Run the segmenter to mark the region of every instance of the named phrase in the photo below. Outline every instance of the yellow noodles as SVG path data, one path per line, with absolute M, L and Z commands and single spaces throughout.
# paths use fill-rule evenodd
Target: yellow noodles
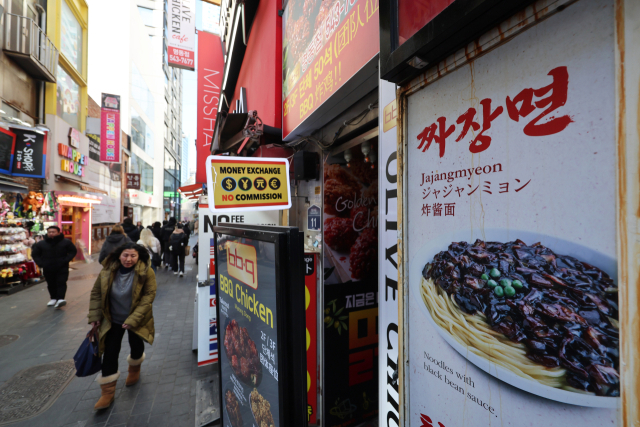
M 526 349 L 524 345 L 512 342 L 501 333 L 492 330 L 486 321 L 483 314 L 468 315 L 459 309 L 454 299 L 430 280 L 422 278 L 421 287 L 421 296 L 433 319 L 439 327 L 446 331 L 457 341 L 471 352 L 524 378 L 536 381 L 547 386 L 575 391 L 565 381 L 565 369 L 559 367 L 553 368 L 548 368 L 534 362 L 526 357 Z

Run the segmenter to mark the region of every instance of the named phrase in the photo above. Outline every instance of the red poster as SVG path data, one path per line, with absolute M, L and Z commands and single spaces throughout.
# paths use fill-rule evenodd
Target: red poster
M 100 156 L 100 161 L 105 162 L 109 162 L 120 163 L 120 96 L 102 93 L 101 124 L 101 133 Z
M 307 412 L 309 424 L 316 424 L 317 414 L 317 319 L 317 254 L 304 253 L 305 271 L 305 311 L 306 325 L 307 383 Z
M 300 24 L 307 18 L 298 14 L 303 12 L 292 3 L 288 8 L 284 31 L 285 37 L 284 46 L 285 50 L 283 92 L 283 139 L 292 132 L 348 81 L 379 52 L 379 37 L 378 0 L 360 0 L 351 2 L 329 1 L 322 2 L 314 23 L 316 31 L 310 32 L 310 22 Z
M 211 153 L 211 146 L 213 139 L 220 94 L 224 64 L 220 38 L 216 35 L 203 31 L 199 31 L 198 37 L 197 94 L 197 135 L 196 139 L 197 155 L 196 183 L 207 183 L 205 160 Z

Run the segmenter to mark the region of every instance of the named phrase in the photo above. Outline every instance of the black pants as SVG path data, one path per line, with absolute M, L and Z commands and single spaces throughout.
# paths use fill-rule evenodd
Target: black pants
M 43 270 L 43 274 L 45 278 L 50 296 L 51 299 L 60 300 L 64 300 L 66 294 L 67 286 L 67 281 L 69 276 L 69 272 L 68 268 L 57 270 L 49 268 Z
M 102 362 L 102 376 L 105 377 L 115 374 L 118 370 L 118 361 L 123 337 L 126 330 L 122 328 L 122 325 L 113 323 L 105 338 L 105 349 Z M 140 359 L 144 353 L 144 341 L 140 337 L 130 330 L 128 331 L 128 337 L 131 350 L 130 354 L 132 359 Z
M 172 265 L 172 260 L 171 251 L 169 250 L 169 246 L 170 246 L 169 242 L 165 242 L 163 246 L 164 246 L 163 260 L 166 265 Z
M 185 267 L 185 249 L 179 246 L 178 251 L 172 251 L 172 261 L 171 266 L 173 271 L 180 271 L 180 272 L 184 273 Z M 178 269 L 179 266 L 179 270 Z

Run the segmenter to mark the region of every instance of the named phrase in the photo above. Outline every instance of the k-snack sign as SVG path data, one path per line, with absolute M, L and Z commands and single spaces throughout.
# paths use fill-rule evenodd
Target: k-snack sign
M 12 175 L 17 176 L 36 178 L 45 178 L 46 157 L 48 132 L 32 128 L 11 126 L 10 130 L 16 135 L 15 154 L 12 169 Z
M 169 36 L 167 42 L 168 64 L 173 67 L 185 69 L 193 71 L 195 68 L 195 0 L 168 0 L 168 16 Z
M 206 159 L 211 153 L 211 145 L 213 141 L 217 114 L 220 97 L 220 91 L 224 66 L 224 60 L 219 36 L 203 31 L 198 31 L 198 60 L 197 83 L 197 125 L 196 148 L 197 153 L 196 176 L 196 182 L 203 183 L 207 181 L 206 166 Z
M 207 161 L 207 174 L 209 209 L 216 213 L 227 210 L 239 211 L 266 210 L 274 210 L 287 209 L 291 207 L 291 200 L 289 182 L 289 163 L 287 159 L 269 158 L 260 159 L 220 156 L 208 156 Z
M 64 158 L 61 161 L 61 170 L 65 172 L 71 173 L 81 177 L 85 176 L 85 167 L 88 163 L 88 156 L 81 154 L 79 150 L 74 149 L 67 145 L 60 143 L 58 145 L 58 155 Z
M 306 13 L 307 5 L 303 8 L 296 6 L 295 2 L 289 3 L 285 12 L 283 52 L 284 63 L 283 100 L 283 137 L 285 138 L 347 82 L 379 52 L 379 35 L 378 0 L 337 0 L 331 1 L 315 2 L 310 15 Z M 300 32 L 307 27 L 313 31 L 306 37 Z M 301 19 L 306 21 L 306 26 L 299 23 Z M 321 15 L 324 19 L 316 19 Z
M 120 96 L 102 93 L 101 124 L 101 128 L 100 161 L 105 162 L 120 163 Z

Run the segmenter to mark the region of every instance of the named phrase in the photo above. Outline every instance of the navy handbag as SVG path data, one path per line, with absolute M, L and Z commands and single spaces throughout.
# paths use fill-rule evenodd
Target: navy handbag
M 95 374 L 101 370 L 101 359 L 99 355 L 99 339 L 98 326 L 94 326 L 89 332 L 74 357 L 74 361 L 77 372 L 76 371 L 76 376 L 81 377 L 86 377 Z

